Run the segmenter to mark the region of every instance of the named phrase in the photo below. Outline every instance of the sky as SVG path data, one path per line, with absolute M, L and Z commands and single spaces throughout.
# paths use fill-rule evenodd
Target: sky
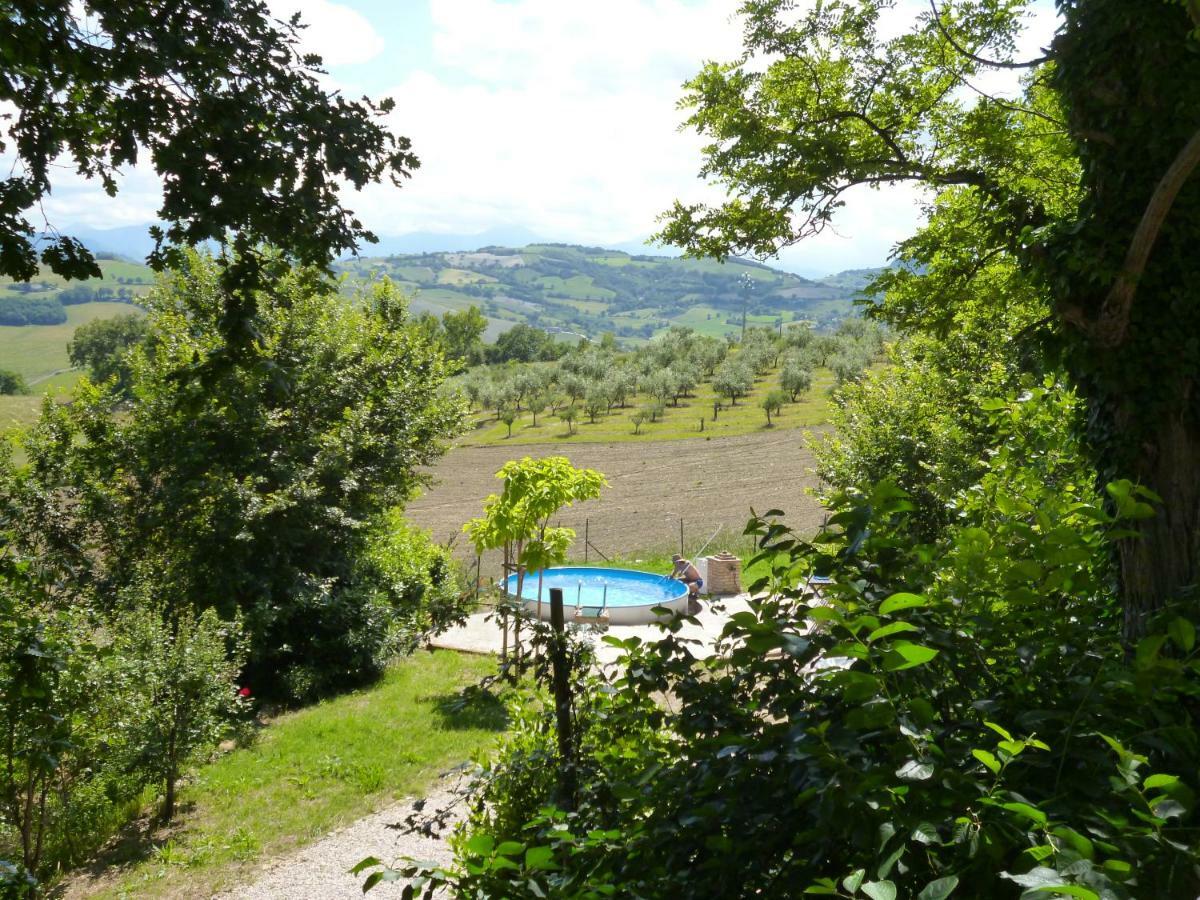
M 522 228 L 547 240 L 602 245 L 643 240 L 656 230 L 656 218 L 675 201 L 718 200 L 720 193 L 698 180 L 702 138 L 681 130 L 680 86 L 707 61 L 736 58 L 742 41 L 735 0 L 377 0 L 267 0 L 280 17 L 298 11 L 308 24 L 304 42 L 326 60 L 330 83 L 351 96 L 393 97 L 397 104 L 389 125 L 411 139 L 422 164 L 405 187 L 377 186 L 345 194 L 345 203 L 381 236 L 428 232 L 462 235 L 507 228 Z M 853 193 L 828 232 L 787 251 L 775 264 L 810 276 L 885 263 L 893 245 L 919 225 L 920 196 L 909 187 Z M 102 228 L 151 222 L 160 197 L 154 173 L 140 168 L 127 173 L 116 200 L 74 177 L 64 178 L 45 207 L 56 228 L 66 231 L 74 224 Z M 896 24 L 928 6 L 921 0 L 898 0 Z M 1045 16 L 1030 41 L 1032 48 L 1049 33 L 1053 19 Z

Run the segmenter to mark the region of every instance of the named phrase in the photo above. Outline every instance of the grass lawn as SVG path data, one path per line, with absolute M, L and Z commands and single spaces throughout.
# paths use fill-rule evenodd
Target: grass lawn
M 280 716 L 265 728 L 252 746 L 234 751 L 203 767 L 181 793 L 177 825 L 126 846 L 127 859 L 107 859 L 108 864 L 122 863 L 124 867 L 93 882 L 76 882 L 66 894 L 70 897 L 208 897 L 245 879 L 258 862 L 289 853 L 396 800 L 424 793 L 439 775 L 489 746 L 506 724 L 503 709 L 489 694 L 462 694 L 460 690 L 496 670 L 493 659 L 441 651 L 421 652 L 395 665 L 376 686 Z
M 786 403 L 781 413 L 772 415 L 772 425 L 767 429 L 765 413 L 759 404 L 767 391 L 778 386 L 778 373 L 773 371 L 757 382 L 751 396 L 739 399 L 736 406 L 724 405 L 716 421 L 712 421 L 714 395 L 710 383 L 700 384 L 692 398 L 682 400 L 678 407 L 667 406 L 664 416 L 654 423 L 645 422 L 636 436 L 629 416 L 645 402 L 644 398 L 634 398 L 625 409 L 615 409 L 592 424 L 580 409 L 574 433 L 568 436 L 567 425 L 554 415 L 542 414 L 534 428 L 530 414 L 525 413 L 513 423 L 512 438 L 506 437 L 507 427 L 488 412 L 478 418 L 475 429 L 462 438 L 461 444 L 471 446 L 540 443 L 560 443 L 633 442 L 733 436 L 764 431 L 818 426 L 828 421 L 829 390 L 833 382 L 833 374 L 822 368 L 814 373 L 812 389 L 793 403 Z M 704 431 L 700 432 L 700 418 L 704 420 Z

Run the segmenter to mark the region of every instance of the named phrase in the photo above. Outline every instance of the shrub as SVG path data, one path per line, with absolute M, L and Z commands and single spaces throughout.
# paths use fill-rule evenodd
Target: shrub
M 68 407 L 48 407 L 23 439 L 38 502 L 55 511 L 41 520 L 48 528 L 70 527 L 70 552 L 84 555 L 75 585 L 100 606 L 138 583 L 182 609 L 215 608 L 226 621 L 240 617 L 250 642 L 245 674 L 261 694 L 295 700 L 358 683 L 378 672 L 386 657 L 393 608 L 370 592 L 355 589 L 354 570 L 374 518 L 407 499 L 421 480 L 417 468 L 437 458 L 461 421 L 461 403 L 441 390 L 448 370 L 437 349 L 412 325 L 403 299 L 386 282 L 361 304 L 348 304 L 315 274 L 278 265 L 275 289 L 260 299 L 255 320 L 261 342 L 251 355 L 232 354 L 220 326 L 225 309 L 214 262 L 192 253 L 186 268 L 163 279 L 148 298 L 150 338 L 130 349 L 131 401 L 119 413 L 112 390 L 84 384 Z
M 404 519 L 401 508 L 397 507 L 383 515 L 374 526 L 360 561 L 356 581 L 358 587 L 386 600 L 391 609 L 389 641 L 394 652 L 410 653 L 431 637 L 464 622 L 473 602 L 457 576 L 450 550 L 433 542 L 429 533 L 414 526 Z
M 25 380 L 19 373 L 9 370 L 0 368 L 0 395 L 25 395 L 29 393 L 29 389 Z
M 845 385 L 835 394 L 830 431 L 811 440 L 820 477 L 836 489 L 849 491 L 890 479 L 903 489 L 917 508 L 907 520 L 919 540 L 931 540 L 958 515 L 953 500 L 981 475 L 985 448 L 991 439 L 987 413 L 982 407 L 986 399 L 1011 388 L 1017 382 L 1003 354 L 953 340 L 937 345 L 923 338 L 909 338 L 893 351 L 889 365 L 868 373 L 859 382 Z M 1049 440 L 1071 441 L 1070 432 L 1078 419 L 1077 406 L 1065 398 L 1060 422 L 1047 421 Z M 967 360 L 988 360 L 971 364 L 972 377 L 966 379 Z
M 123 736 L 126 746 L 137 753 L 129 766 L 163 789 L 162 819 L 170 820 L 175 813 L 176 787 L 184 766 L 198 755 L 214 748 L 229 732 L 237 717 L 238 693 L 237 678 L 245 659 L 244 641 L 237 623 L 222 623 L 211 608 L 201 613 L 144 602 L 112 620 L 112 662 L 104 669 L 111 681 L 105 692 L 121 706 L 122 720 L 133 733 Z

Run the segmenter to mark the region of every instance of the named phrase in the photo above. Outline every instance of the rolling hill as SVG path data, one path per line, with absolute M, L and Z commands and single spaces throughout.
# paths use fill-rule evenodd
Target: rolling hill
M 717 261 L 631 254 L 608 249 L 560 244 L 531 244 L 518 248 L 492 246 L 473 251 L 439 252 L 362 258 L 340 262 L 336 267 L 347 276 L 347 290 L 385 275 L 412 293 L 414 311 L 437 314 L 477 305 L 489 319 L 488 339 L 520 322 L 571 335 L 597 336 L 608 331 L 629 342 L 645 340 L 677 323 L 714 336 L 739 331 L 744 304 L 749 325 L 809 320 L 819 327 L 831 327 L 853 311 L 853 300 L 874 270 L 858 270 L 815 281 L 746 260 Z

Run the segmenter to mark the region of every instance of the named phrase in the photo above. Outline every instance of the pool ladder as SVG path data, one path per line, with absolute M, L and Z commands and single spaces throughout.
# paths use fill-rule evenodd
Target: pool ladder
M 603 590 L 601 606 L 597 610 L 596 615 L 592 616 L 585 613 L 585 609 L 595 609 L 595 607 L 584 607 L 581 603 L 582 581 L 581 579 L 577 586 L 577 597 L 575 618 L 578 623 L 580 621 L 602 623 L 606 623 L 609 618 L 607 607 L 607 583 L 603 581 Z

